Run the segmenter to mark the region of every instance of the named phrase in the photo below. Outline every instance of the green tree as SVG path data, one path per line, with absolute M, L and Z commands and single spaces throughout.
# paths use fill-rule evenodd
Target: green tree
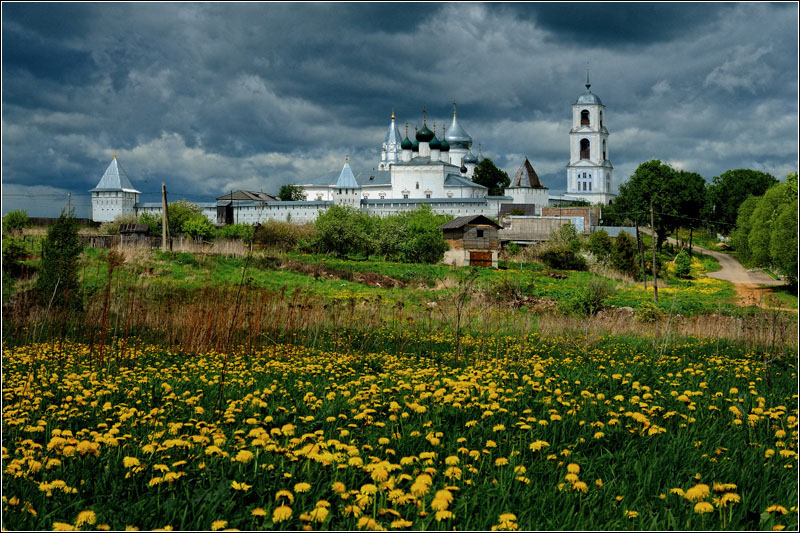
M 727 235 L 732 232 L 737 222 L 739 208 L 748 196 L 762 196 L 768 188 L 778 183 L 777 179 L 769 173 L 747 169 L 726 170 L 719 176 L 714 177 L 708 187 L 707 203 L 703 216 L 711 221 L 711 227 L 720 233 Z
M 174 202 L 170 202 L 168 206 L 168 228 L 171 235 L 175 235 L 183 231 L 183 225 L 186 220 L 197 214 L 202 214 L 202 208 L 196 204 L 185 200 L 179 200 Z
M 675 259 L 676 270 L 675 271 L 677 277 L 683 279 L 688 278 L 690 274 L 691 266 L 691 257 L 685 249 L 679 253 Z
M 736 229 L 731 233 L 730 240 L 731 246 L 737 251 L 740 261 L 748 264 L 751 260 L 752 256 L 748 242 L 750 231 L 752 228 L 751 222 L 753 213 L 758 204 L 760 197 L 750 196 L 740 205 L 738 213 Z
M 401 221 L 407 229 L 406 233 L 409 237 L 400 246 L 401 255 L 398 260 L 409 263 L 437 263 L 442 259 L 448 246 L 444 239 L 443 232 L 438 228 L 450 218 L 445 215 L 438 215 L 433 213 L 429 206 L 422 206 L 421 208 L 399 215 Z
M 145 224 L 149 227 L 149 231 L 150 235 L 161 235 L 161 222 L 162 220 L 161 215 L 145 211 L 139 214 L 138 223 Z
M 798 279 L 798 204 L 795 196 L 795 201 L 785 203 L 776 217 L 774 227 L 770 241 L 770 251 L 771 261 L 775 268 L 793 285 L 797 285 Z
M 485 158 L 476 165 L 473 174 L 472 181 L 488 188 L 488 195 L 493 196 L 499 196 L 504 194 L 504 189 L 510 185 L 510 178 L 506 172 L 496 167 L 491 158 Z
M 590 234 L 587 246 L 588 250 L 594 254 L 599 260 L 605 260 L 609 258 L 613 247 L 613 242 L 607 231 L 600 229 Z
M 626 232 L 620 232 L 618 236 L 614 239 L 614 243 L 611 252 L 611 259 L 612 265 L 616 270 L 629 275 L 635 278 L 638 276 L 639 266 L 637 259 L 637 245 L 635 240 Z
M 302 201 L 306 198 L 304 189 L 300 186 L 291 184 L 285 184 L 280 187 L 279 194 L 278 196 L 280 200 L 285 201 Z
M 356 254 L 368 255 L 372 249 L 371 242 L 372 228 L 375 224 L 368 215 L 346 206 L 334 205 L 318 216 L 315 223 L 318 233 L 316 244 L 319 251 L 326 253 L 333 253 L 340 257 Z
M 651 160 L 640 165 L 628 181 L 620 186 L 615 208 L 618 213 L 625 212 L 628 217 L 639 225 L 650 226 L 651 201 L 653 206 L 655 230 L 657 235 L 656 245 L 660 250 L 671 229 L 676 228 L 676 221 L 681 220 L 677 217 L 685 207 L 687 200 L 687 185 L 680 180 L 687 175 L 678 172 L 670 166 L 662 163 L 658 160 Z M 692 182 L 696 181 L 692 176 Z
M 777 215 L 784 202 L 788 185 L 784 182 L 769 188 L 760 199 L 751 216 L 751 227 L 748 237 L 748 244 L 751 259 L 756 265 L 767 266 L 771 264 L 770 243 Z
M 197 240 L 210 238 L 214 233 L 214 227 L 210 220 L 203 214 L 196 213 L 184 220 L 181 227 L 181 231 L 186 234 Z
M 63 212 L 53 225 L 49 228 L 43 244 L 43 252 L 39 274 L 36 284 L 36 289 L 41 303 L 46 306 L 51 304 L 58 307 L 81 308 L 82 302 L 78 295 L 78 284 L 77 267 L 82 248 L 78 234 L 78 227 L 72 213 Z
M 232 224 L 223 226 L 217 230 L 218 237 L 232 239 L 240 239 L 245 243 L 249 243 L 253 241 L 255 231 L 255 227 L 253 225 L 242 223 L 237 224 Z
M 3 217 L 2 224 L 2 228 L 3 232 L 16 231 L 20 231 L 27 226 L 29 222 L 29 218 L 26 210 L 22 209 L 10 211 Z

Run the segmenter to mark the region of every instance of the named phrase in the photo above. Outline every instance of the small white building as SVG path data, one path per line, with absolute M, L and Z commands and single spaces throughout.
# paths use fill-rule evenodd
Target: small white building
M 616 197 L 612 188 L 612 176 L 613 166 L 609 160 L 608 143 L 609 133 L 605 125 L 605 107 L 598 96 L 589 91 L 591 86 L 587 72 L 586 90 L 572 106 L 572 128 L 570 132 L 570 161 L 567 167 L 567 191 L 563 197 L 584 200 L 591 203 L 610 204 Z
M 119 215 L 124 214 L 133 214 L 139 199 L 140 192 L 133 187 L 127 175 L 119 164 L 115 153 L 113 158 L 96 187 L 91 190 L 92 208 L 91 219 L 97 222 L 109 222 Z

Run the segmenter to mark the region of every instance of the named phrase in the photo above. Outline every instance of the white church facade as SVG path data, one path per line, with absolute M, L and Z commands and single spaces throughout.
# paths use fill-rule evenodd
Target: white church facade
M 313 221 L 318 214 L 332 205 L 348 206 L 370 214 L 385 216 L 427 205 L 435 212 L 455 216 L 478 215 L 498 217 L 504 204 L 519 204 L 538 214 L 553 201 L 526 157 L 502 196 L 489 196 L 487 188 L 471 180 L 479 160 L 472 151 L 473 140 L 459 122 L 454 101 L 452 119 L 438 138 L 435 122 L 433 131 L 428 128 L 426 112 L 423 108 L 423 126 L 409 140 L 407 123 L 404 139 L 400 136 L 394 112 L 382 145 L 378 165 L 371 170 L 352 170 L 347 157 L 341 171 L 330 172 L 300 185 L 306 198 L 302 201 L 226 201 L 223 195 L 214 202 L 202 203 L 203 212 L 214 224 L 237 223 L 255 224 L 271 219 L 301 222 Z M 567 192 L 560 200 L 587 200 L 592 203 L 610 203 L 615 196 L 611 188 L 612 165 L 608 159 L 607 132 L 604 123 L 604 107 L 598 97 L 591 93 L 587 77 L 586 91 L 573 106 L 573 126 L 570 132 L 570 161 L 567 167 Z M 139 203 L 139 194 L 119 164 L 116 155 L 96 187 L 92 191 L 92 219 L 99 222 L 111 221 L 120 214 L 161 213 L 161 202 Z

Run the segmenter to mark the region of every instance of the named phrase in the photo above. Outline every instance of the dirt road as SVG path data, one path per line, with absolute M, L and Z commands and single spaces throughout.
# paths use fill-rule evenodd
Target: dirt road
M 771 287 L 783 285 L 783 281 L 774 279 L 760 270 L 746 270 L 737 259 L 730 255 L 700 247 L 695 245 L 693 249 L 714 258 L 719 262 L 721 270 L 705 274 L 709 277 L 732 282 L 737 292 L 740 305 L 757 305 L 768 308 L 767 297 L 772 291 Z M 668 242 L 677 244 L 674 238 L 669 237 Z M 645 229 L 646 234 L 651 232 Z

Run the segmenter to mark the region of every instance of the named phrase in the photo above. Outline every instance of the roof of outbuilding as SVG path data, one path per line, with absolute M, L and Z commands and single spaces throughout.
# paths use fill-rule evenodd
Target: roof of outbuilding
M 237 190 L 227 194 L 225 194 L 217 198 L 218 201 L 228 201 L 233 200 L 248 201 L 267 202 L 280 201 L 277 197 L 271 195 L 260 191 L 255 191 Z
M 439 229 L 445 230 L 450 229 L 459 229 L 468 225 L 490 225 L 498 229 L 502 227 L 495 222 L 484 215 L 472 215 L 470 216 L 458 217 L 440 226 Z

